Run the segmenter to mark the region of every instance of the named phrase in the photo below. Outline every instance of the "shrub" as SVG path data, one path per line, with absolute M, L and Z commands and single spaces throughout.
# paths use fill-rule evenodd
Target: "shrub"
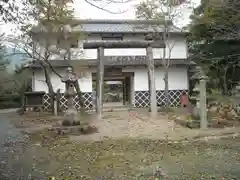
M 80 121 L 73 121 L 72 126 L 76 126 L 80 125 Z
M 21 106 L 22 105 L 18 102 L 10 101 L 3 101 L 1 102 L 0 103 L 0 109 L 15 108 L 20 108 Z
M 71 126 L 71 122 L 68 120 L 63 120 L 62 122 L 62 126 Z
M 80 128 L 79 131 L 83 134 L 91 134 L 99 132 L 98 131 L 97 127 L 93 126 L 88 125 L 90 126 L 85 126 Z

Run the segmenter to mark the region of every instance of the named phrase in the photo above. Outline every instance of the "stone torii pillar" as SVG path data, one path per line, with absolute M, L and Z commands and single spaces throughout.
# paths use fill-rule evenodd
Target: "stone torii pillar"
M 147 61 L 149 72 L 150 85 L 151 101 L 150 99 L 151 105 L 151 118 L 156 118 L 157 114 L 156 92 L 155 81 L 154 60 L 153 62 L 152 48 L 160 48 L 165 47 L 165 46 L 164 42 L 160 41 L 146 40 L 148 41 L 142 40 L 138 41 L 87 41 L 83 42 L 83 48 L 86 49 L 98 49 L 98 65 L 97 70 L 98 74 L 97 79 L 97 114 L 99 119 L 102 119 L 103 97 L 103 90 L 104 68 L 104 48 L 110 48 L 114 49 L 121 48 L 146 48 L 147 52 Z
M 203 129 L 207 129 L 208 125 L 207 114 L 207 101 L 206 86 L 207 76 L 203 76 L 205 75 L 201 76 L 199 80 L 200 94 L 200 128 Z
M 155 69 L 153 55 L 152 47 L 150 46 L 148 46 L 146 50 L 147 58 L 148 74 L 149 85 L 150 101 L 150 110 L 151 118 L 156 119 L 157 115 L 157 104 L 156 93 L 155 76 Z
M 103 96 L 104 78 L 104 48 L 102 47 L 98 47 L 97 54 L 97 72 L 96 89 L 96 107 L 97 117 L 98 119 L 102 119 L 103 111 Z

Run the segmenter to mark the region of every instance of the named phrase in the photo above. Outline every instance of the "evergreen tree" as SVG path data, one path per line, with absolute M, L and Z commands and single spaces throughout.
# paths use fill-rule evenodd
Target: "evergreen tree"
M 240 47 L 239 34 L 237 28 L 240 24 L 240 3 L 237 1 L 232 1 L 228 0 L 220 3 L 216 1 L 202 0 L 200 5 L 193 11 L 193 15 L 191 17 L 192 21 L 189 27 L 191 34 L 189 38 L 190 45 L 189 43 L 190 58 L 202 66 L 203 66 L 207 74 L 210 78 L 210 82 L 209 85 L 220 90 L 225 94 L 231 90 L 234 85 L 240 80 L 240 65 L 239 60 L 240 56 L 239 51 Z

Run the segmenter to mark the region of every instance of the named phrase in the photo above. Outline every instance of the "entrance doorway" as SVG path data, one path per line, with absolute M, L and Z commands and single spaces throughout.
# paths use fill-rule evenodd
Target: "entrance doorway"
M 113 107 L 111 108 L 122 106 L 120 107 L 125 106 L 127 107 L 132 104 L 132 89 L 133 83 L 131 83 L 132 76 L 133 78 L 133 73 L 131 72 L 122 72 L 122 68 L 105 68 L 104 78 L 104 82 L 103 89 L 104 87 L 103 93 L 104 91 L 103 98 L 103 106 L 106 107 Z M 96 91 L 96 80 L 97 78 L 96 73 L 92 73 L 93 85 L 93 91 L 97 92 Z

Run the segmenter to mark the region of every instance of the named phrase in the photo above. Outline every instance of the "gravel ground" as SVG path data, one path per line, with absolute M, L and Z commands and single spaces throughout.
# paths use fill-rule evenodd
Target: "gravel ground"
M 77 177 L 81 174 L 91 175 L 91 180 L 104 174 L 106 170 L 116 173 L 112 177 L 120 177 L 114 180 L 120 179 L 121 174 L 129 175 L 126 180 L 136 179 L 136 173 L 139 175 L 143 173 L 147 176 L 141 176 L 140 180 L 145 180 L 149 178 L 148 174 L 152 174 L 154 168 L 160 164 L 169 175 L 169 179 L 177 179 L 190 180 L 193 173 L 197 174 L 201 177 L 206 174 L 216 176 L 215 179 L 220 179 L 220 177 L 225 177 L 230 180 L 232 176 L 240 179 L 239 169 L 240 165 L 239 149 L 240 149 L 239 138 L 233 139 L 228 139 L 214 140 L 207 142 L 180 143 L 179 145 L 169 145 L 166 150 L 165 144 L 160 143 L 159 139 L 164 139 L 166 133 L 174 139 L 178 136 L 189 136 L 197 131 L 184 129 L 178 126 L 173 133 L 171 120 L 167 123 L 163 116 L 157 121 L 149 121 L 142 114 L 130 115 L 127 113 L 105 113 L 104 121 L 98 121 L 94 123 L 99 129 L 100 133 L 71 137 L 76 142 L 70 141 L 55 140 L 42 147 L 37 140 L 33 146 L 33 139 L 31 143 L 28 136 L 21 133 L 19 129 L 13 126 L 11 123 L 12 118 L 18 118 L 13 114 L 14 110 L 0 111 L 0 142 L 1 146 L 0 151 L 0 179 L 13 180 L 23 179 L 21 180 L 34 179 L 39 180 L 44 179 L 50 175 L 59 176 L 59 172 L 68 174 L 76 172 Z M 161 158 L 164 151 L 164 159 Z M 204 178 L 208 180 L 214 178 Z M 134 117 L 141 116 L 141 118 Z M 41 169 L 46 171 L 39 171 Z M 86 142 L 81 141 L 86 140 Z
M 70 139 L 77 141 L 99 141 L 103 140 L 107 138 L 115 139 L 124 138 L 138 138 L 156 140 L 165 140 L 167 135 L 167 140 L 180 140 L 191 139 L 197 137 L 210 136 L 214 135 L 219 136 L 223 134 L 230 133 L 240 133 L 240 127 L 236 128 L 214 129 L 203 130 L 197 129 L 191 129 L 182 127 L 176 124 L 170 119 L 169 119 L 164 115 L 159 114 L 158 119 L 155 120 L 149 119 L 147 112 L 132 112 L 124 111 L 122 112 L 105 112 L 104 115 L 103 120 L 100 121 L 96 120 L 91 122 L 90 124 L 98 128 L 99 133 L 95 133 L 82 136 L 71 136 Z
M 21 180 L 34 179 L 44 179 L 40 177 L 39 173 L 34 172 L 32 166 L 32 162 L 29 161 L 29 154 L 26 154 L 26 149 L 30 146 L 29 142 L 28 137 L 27 135 L 23 135 L 20 131 L 11 124 L 11 118 L 17 118 L 13 116 L 16 110 L 17 109 L 10 109 L 6 110 L 0 110 L 0 165 L 1 169 L 0 170 L 0 179 L 12 180 L 18 180 L 23 179 Z

